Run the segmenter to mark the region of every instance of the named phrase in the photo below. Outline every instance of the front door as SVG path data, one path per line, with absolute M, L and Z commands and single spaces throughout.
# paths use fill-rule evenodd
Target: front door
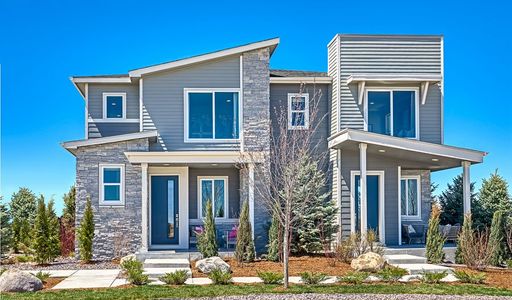
M 179 209 L 178 176 L 151 176 L 151 245 L 176 245 L 179 241 Z
M 372 229 L 378 233 L 379 231 L 379 175 L 367 175 L 367 226 L 368 230 Z M 360 208 L 361 204 L 360 197 L 360 175 L 355 175 L 355 225 L 356 231 L 360 231 L 360 227 L 361 223 L 360 218 Z

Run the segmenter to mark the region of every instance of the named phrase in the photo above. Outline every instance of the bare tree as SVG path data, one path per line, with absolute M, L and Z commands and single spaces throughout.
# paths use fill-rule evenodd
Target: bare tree
M 321 115 L 319 107 L 322 92 L 313 85 L 313 92 L 309 91 L 309 115 L 301 114 L 296 114 L 290 117 L 295 119 L 296 124 L 305 124 L 299 129 L 289 129 L 289 121 L 287 101 L 274 110 L 275 118 L 270 127 L 270 153 L 246 152 L 241 153 L 242 165 L 246 167 L 248 162 L 254 166 L 254 185 L 258 200 L 264 204 L 270 215 L 275 214 L 283 231 L 282 238 L 283 271 L 284 275 L 283 285 L 288 288 L 290 245 L 292 230 L 298 223 L 300 216 L 292 212 L 299 211 L 306 213 L 312 209 L 312 202 L 316 191 L 306 191 L 302 189 L 299 197 L 297 192 L 301 187 L 299 183 L 301 176 L 301 169 L 304 163 L 311 162 L 319 164 L 326 163 L 327 152 L 317 150 L 321 144 L 321 139 L 315 139 L 314 136 L 325 118 L 325 114 Z M 292 99 L 292 106 L 300 110 L 306 104 L 303 96 L 306 92 L 306 86 L 301 84 L 297 96 Z

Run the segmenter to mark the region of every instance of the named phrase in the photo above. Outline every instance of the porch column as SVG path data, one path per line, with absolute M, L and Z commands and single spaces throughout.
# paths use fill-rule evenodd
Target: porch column
M 463 210 L 464 214 L 472 212 L 471 211 L 471 191 L 470 184 L 471 186 L 470 175 L 470 162 L 468 161 L 464 161 L 462 162 L 463 172 Z
M 367 144 L 363 143 L 359 143 L 360 155 L 360 202 L 361 200 L 360 207 L 360 222 L 361 220 L 360 230 L 362 235 L 365 235 L 367 231 Z
M 248 192 L 249 210 L 249 216 L 251 224 L 252 232 L 252 237 L 254 241 L 254 229 L 255 231 L 254 224 L 254 164 L 250 163 L 248 166 L 249 172 L 249 188 Z
M 141 236 L 142 244 L 142 251 L 148 251 L 148 163 L 141 163 L 141 177 L 142 185 L 141 183 L 142 188 L 141 193 L 142 209 L 141 207 L 142 215 L 142 221 L 141 225 L 142 229 L 142 238 Z

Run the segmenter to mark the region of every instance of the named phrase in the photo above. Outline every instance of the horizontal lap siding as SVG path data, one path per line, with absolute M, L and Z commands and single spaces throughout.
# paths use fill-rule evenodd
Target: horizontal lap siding
M 96 138 L 112 136 L 126 134 L 130 133 L 139 132 L 140 128 L 140 123 L 114 123 L 110 122 L 106 123 L 99 123 L 101 122 L 94 123 L 90 122 L 88 125 L 89 134 L 89 138 Z
M 238 150 L 238 143 L 184 143 L 184 88 L 240 88 L 240 56 L 231 56 L 217 60 L 196 64 L 173 70 L 143 76 L 143 130 L 157 130 L 160 136 L 158 142 L 152 145 L 152 150 L 158 151 L 167 150 L 201 150 L 205 149 L 220 150 Z

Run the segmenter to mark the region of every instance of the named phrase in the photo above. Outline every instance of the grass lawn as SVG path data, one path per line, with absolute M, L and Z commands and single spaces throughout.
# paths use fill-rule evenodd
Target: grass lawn
M 149 286 L 118 288 L 82 290 L 46 291 L 36 293 L 2 294 L 0 298 L 4 300 L 9 299 L 132 299 L 175 298 L 204 297 L 269 293 L 368 293 L 391 294 L 436 294 L 459 295 L 489 295 L 512 296 L 512 290 L 481 285 L 455 284 L 402 284 L 392 284 L 330 285 L 313 286 L 293 285 L 287 290 L 283 290 L 281 286 L 257 284 L 253 285 L 231 285 L 221 286 L 217 285 L 199 286 L 177 286 L 173 287 L 163 286 Z

